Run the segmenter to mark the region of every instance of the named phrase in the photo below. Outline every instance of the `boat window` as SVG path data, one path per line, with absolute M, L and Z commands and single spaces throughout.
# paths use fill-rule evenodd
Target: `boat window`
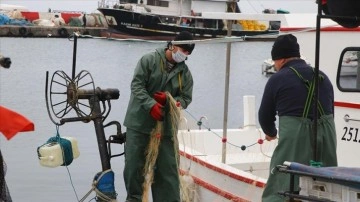
M 120 0 L 120 4 L 134 3 L 136 4 L 137 2 L 137 0 Z
M 340 90 L 346 92 L 360 92 L 360 47 L 346 47 L 342 52 L 340 56 L 337 75 L 337 85 Z
M 147 5 L 156 6 L 165 7 L 169 7 L 169 3 L 168 1 L 152 0 L 147 0 Z

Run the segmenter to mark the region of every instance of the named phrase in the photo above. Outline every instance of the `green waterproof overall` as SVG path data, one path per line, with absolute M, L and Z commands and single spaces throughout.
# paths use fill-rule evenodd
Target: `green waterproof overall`
M 302 117 L 284 116 L 279 117 L 279 139 L 278 144 L 273 153 L 270 164 L 270 174 L 264 191 L 262 197 L 262 202 L 282 202 L 288 200 L 277 193 L 290 190 L 290 174 L 282 173 L 277 171 L 276 166 L 284 164 L 284 161 L 301 163 L 302 164 L 309 165 L 313 157 L 314 136 L 313 135 L 313 124 L 312 120 L 308 119 L 308 113 L 310 108 L 314 90 L 314 79 L 310 82 L 306 81 L 295 69 L 291 68 L 304 82 L 308 89 L 308 93 L 307 100 Z M 334 119 L 332 114 L 328 115 L 324 115 L 320 102 L 318 102 L 320 116 L 317 125 L 317 136 L 316 140 L 318 161 L 321 162 L 323 167 L 333 166 L 337 166 L 336 145 L 336 135 Z M 295 190 L 298 190 L 299 181 L 299 177 L 295 175 Z
M 158 155 L 154 169 L 154 182 L 151 187 L 153 202 L 180 202 L 180 186 L 178 168 L 178 144 L 177 137 L 172 137 L 173 130 L 177 131 L 177 125 L 171 123 L 171 118 L 169 112 L 169 98 L 164 108 L 165 114 L 163 124 L 163 132 L 160 143 Z M 141 202 L 143 193 L 144 171 L 144 165 L 146 160 L 145 153 L 150 140 L 150 134 L 142 133 L 129 128 L 128 127 L 126 136 L 125 161 L 124 177 L 129 194 L 126 201 L 131 202 Z M 136 161 L 132 161 L 131 159 L 136 159 Z M 133 164 L 129 165 L 131 161 Z

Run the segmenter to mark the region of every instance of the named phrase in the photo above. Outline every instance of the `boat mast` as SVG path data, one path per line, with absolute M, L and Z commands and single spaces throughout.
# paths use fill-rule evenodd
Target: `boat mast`
M 227 135 L 227 131 L 228 111 L 228 107 L 229 87 L 230 69 L 231 49 L 231 42 L 227 42 L 226 55 L 226 66 L 225 83 L 225 87 L 224 106 L 224 110 L 223 125 L 223 129 L 222 148 L 222 163 L 226 163 L 226 153 Z M 232 26 L 233 20 L 227 20 L 227 36 L 231 38 L 232 30 Z M 236 2 L 235 0 L 231 0 L 230 4 L 235 6 Z M 236 12 L 234 8 L 232 12 Z
M 318 111 L 318 105 L 316 104 L 319 98 L 319 89 L 318 85 L 319 71 L 320 51 L 320 30 L 321 26 L 322 10 L 322 4 L 319 0 L 317 3 L 318 4 L 318 8 L 316 20 L 316 31 L 315 52 L 315 64 L 314 73 L 315 85 L 314 98 L 315 102 L 313 110 L 314 110 L 313 125 L 313 130 L 312 132 L 314 137 L 313 160 L 317 162 L 318 161 L 317 150 L 317 135 Z

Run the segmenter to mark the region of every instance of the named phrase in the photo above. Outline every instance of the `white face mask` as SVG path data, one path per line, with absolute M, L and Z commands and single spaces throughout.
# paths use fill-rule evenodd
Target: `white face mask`
M 172 53 L 172 57 L 175 62 L 178 63 L 185 61 L 185 60 L 187 57 L 187 55 L 181 51 L 180 50 L 176 50 L 178 51 L 174 53 L 173 51 Z

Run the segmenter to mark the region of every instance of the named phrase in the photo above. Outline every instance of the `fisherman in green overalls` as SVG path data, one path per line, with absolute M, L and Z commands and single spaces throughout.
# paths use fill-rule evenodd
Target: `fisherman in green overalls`
M 258 115 L 260 124 L 263 131 L 266 135 L 266 140 L 270 141 L 276 139 L 278 133 L 278 144 L 273 153 L 270 164 L 270 174 L 264 191 L 262 197 L 262 202 L 281 202 L 287 200 L 277 192 L 289 190 L 290 178 L 289 174 L 277 172 L 276 165 L 282 165 L 284 161 L 295 162 L 308 165 L 313 158 L 313 134 L 312 130 L 314 113 L 313 114 L 314 105 L 318 106 L 317 145 L 317 161 L 322 163 L 322 167 L 333 166 L 337 166 L 336 143 L 336 136 L 334 120 L 333 116 L 334 112 L 334 94 L 332 84 L 326 75 L 320 71 L 319 82 L 319 99 L 315 103 L 313 99 L 314 87 L 314 72 L 313 68 L 300 58 L 300 49 L 295 36 L 290 34 L 279 36 L 274 43 L 271 53 L 277 73 L 270 77 L 265 87 Z M 279 117 L 279 134 L 275 125 L 276 115 Z M 299 178 L 295 178 L 295 190 L 298 190 Z
M 155 126 L 158 121 L 163 121 L 167 116 L 164 112 L 164 108 L 167 103 L 166 91 L 173 97 L 184 110 L 192 102 L 193 79 L 190 71 L 185 63 L 186 58 L 191 54 L 196 44 L 182 44 L 174 45 L 169 43 L 167 47 L 159 48 L 154 52 L 144 55 L 137 64 L 131 84 L 131 95 L 124 123 L 127 128 L 126 135 L 125 162 L 124 175 L 125 185 L 127 192 L 126 202 L 140 202 L 143 194 L 144 170 L 144 166 L 146 159 L 145 153 L 150 139 L 150 135 Z M 178 171 L 178 157 L 174 149 L 174 141 L 171 135 L 164 134 L 161 138 L 161 142 L 159 147 L 159 151 L 154 170 L 154 182 L 151 187 L 153 202 L 180 202 L 180 189 Z M 185 31 L 175 37 L 174 41 L 193 40 L 192 34 Z

